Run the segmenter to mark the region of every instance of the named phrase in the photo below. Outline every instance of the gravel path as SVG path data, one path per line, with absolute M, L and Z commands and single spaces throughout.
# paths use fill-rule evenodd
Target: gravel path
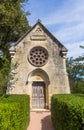
M 54 130 L 51 119 L 51 115 L 49 111 L 44 111 L 40 112 L 42 111 L 39 111 L 35 112 L 30 112 L 30 122 L 29 126 L 27 130 Z

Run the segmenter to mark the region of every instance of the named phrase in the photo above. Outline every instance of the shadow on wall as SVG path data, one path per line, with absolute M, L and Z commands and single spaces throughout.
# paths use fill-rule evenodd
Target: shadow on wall
M 51 115 L 47 116 L 41 120 L 42 126 L 41 130 L 54 130 L 54 128 L 51 120 L 51 116 L 49 116 Z

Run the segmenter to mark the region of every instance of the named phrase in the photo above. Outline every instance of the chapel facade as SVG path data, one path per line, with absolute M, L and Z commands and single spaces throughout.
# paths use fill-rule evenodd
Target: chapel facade
M 30 107 L 33 108 L 50 108 L 51 98 L 52 95 L 55 94 L 59 94 L 70 93 L 70 89 L 69 85 L 68 76 L 66 70 L 66 59 L 67 49 L 51 34 L 41 22 L 41 21 L 38 20 L 37 23 L 18 40 L 15 45 L 10 48 L 11 60 L 11 73 L 12 77 L 8 86 L 7 91 L 8 94 L 26 94 L 30 95 Z

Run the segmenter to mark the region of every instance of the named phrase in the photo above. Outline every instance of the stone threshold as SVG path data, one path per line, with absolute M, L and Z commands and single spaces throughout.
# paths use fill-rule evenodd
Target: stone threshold
M 30 112 L 50 112 L 50 110 L 48 109 L 30 109 Z

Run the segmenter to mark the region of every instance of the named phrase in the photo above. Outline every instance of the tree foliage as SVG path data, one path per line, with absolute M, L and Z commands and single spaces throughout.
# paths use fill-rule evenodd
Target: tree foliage
M 18 39 L 19 38 L 31 27 L 29 25 L 26 17 L 26 13 L 24 11 L 22 7 L 22 4 L 20 3 L 28 1 L 26 0 L 0 0 L 0 50 L 1 48 L 6 56 L 8 55 L 9 43 L 16 42 Z
M 84 46 L 80 46 L 80 47 L 84 49 Z
M 2 93 L 6 91 L 8 81 L 8 77 L 10 69 L 10 59 L 9 50 L 10 44 L 15 43 L 29 28 L 30 30 L 30 28 L 26 15 L 26 11 L 25 13 L 22 7 L 22 4 L 28 1 L 29 0 L 0 0 L 0 93 Z M 28 12 L 27 14 L 29 14 Z
M 69 75 L 69 80 L 71 88 L 71 91 L 75 93 L 84 93 L 84 56 L 82 56 L 84 55 L 80 56 L 74 59 L 72 57 L 68 59 L 67 60 L 67 71 Z
M 6 91 L 8 80 L 10 69 L 10 64 L 9 60 L 5 57 L 0 57 L 0 94 L 2 94 L 6 92 Z

